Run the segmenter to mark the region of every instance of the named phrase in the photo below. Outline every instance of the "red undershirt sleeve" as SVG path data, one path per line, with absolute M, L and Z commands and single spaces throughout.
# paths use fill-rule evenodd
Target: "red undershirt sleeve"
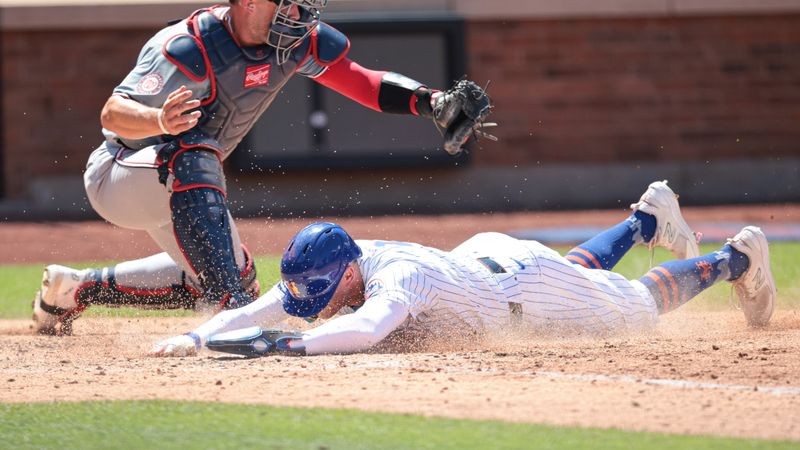
M 382 111 L 379 104 L 379 95 L 382 78 L 387 72 L 368 69 L 347 58 L 345 58 L 330 67 L 321 75 L 313 79 L 318 83 L 331 89 L 365 106 L 378 112 Z

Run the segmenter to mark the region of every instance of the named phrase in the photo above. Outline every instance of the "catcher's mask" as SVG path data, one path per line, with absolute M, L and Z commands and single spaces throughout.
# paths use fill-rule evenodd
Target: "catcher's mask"
M 282 257 L 281 266 L 282 281 L 278 285 L 284 293 L 283 308 L 289 315 L 308 318 L 318 315 L 329 303 L 348 265 L 362 255 L 362 251 L 350 236 L 339 225 L 326 222 L 318 222 L 310 225 L 301 230 L 290 242 Z
M 270 0 L 278 6 L 271 24 L 267 44 L 274 48 L 277 54 L 277 63 L 281 65 L 288 61 L 292 50 L 301 45 L 303 41 L 315 28 L 319 20 L 321 13 L 327 5 L 328 0 Z M 299 18 L 292 14 L 292 6 L 298 6 Z

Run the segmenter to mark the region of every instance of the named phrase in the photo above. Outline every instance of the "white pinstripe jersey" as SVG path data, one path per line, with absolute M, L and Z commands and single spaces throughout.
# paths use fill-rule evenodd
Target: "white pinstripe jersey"
M 367 301 L 378 296 L 406 304 L 412 317 L 426 329 L 467 326 L 479 332 L 486 332 L 506 326 L 515 318 L 520 318 L 537 329 L 564 328 L 577 331 L 602 332 L 654 325 L 658 315 L 654 300 L 645 287 L 637 281 L 630 281 L 617 274 L 601 270 L 591 270 L 571 263 L 554 251 L 535 241 L 522 241 L 500 233 L 482 233 L 471 238 L 449 253 L 413 243 L 363 240 L 356 241 L 363 251 L 359 264 L 365 284 L 365 297 Z M 493 270 L 478 259 L 487 257 L 499 265 Z

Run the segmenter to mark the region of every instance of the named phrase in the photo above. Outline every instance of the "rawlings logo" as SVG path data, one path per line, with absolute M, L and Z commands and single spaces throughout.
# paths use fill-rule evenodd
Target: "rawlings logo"
M 247 68 L 246 70 L 244 82 L 244 88 L 250 88 L 269 84 L 269 79 L 271 64 L 264 64 L 266 65 L 252 66 Z
M 164 81 L 162 76 L 156 72 L 147 75 L 141 78 L 137 84 L 136 91 L 141 94 L 154 95 L 160 93 L 164 85 Z

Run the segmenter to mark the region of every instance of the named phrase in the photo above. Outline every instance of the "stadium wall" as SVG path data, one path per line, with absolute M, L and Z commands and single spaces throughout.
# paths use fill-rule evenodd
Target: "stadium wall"
M 480 82 L 490 81 L 501 141 L 474 148 L 469 166 L 461 169 L 288 172 L 263 176 L 229 173 L 237 215 L 350 213 L 359 214 L 590 207 L 610 207 L 624 203 L 650 179 L 669 178 L 691 204 L 800 201 L 800 3 L 780 1 L 587 1 L 545 2 L 521 0 L 496 3 L 460 0 L 415 2 L 351 0 L 332 3 L 331 16 L 410 15 L 441 11 L 455 12 L 465 18 L 469 75 Z M 143 42 L 169 18 L 181 17 L 201 4 L 194 2 L 82 5 L 79 1 L 21 5 L 0 1 L 2 76 L 2 160 L 4 197 L 0 203 L 0 218 L 83 218 L 93 214 L 84 200 L 80 175 L 88 154 L 100 141 L 99 111 L 108 94 L 132 66 Z

